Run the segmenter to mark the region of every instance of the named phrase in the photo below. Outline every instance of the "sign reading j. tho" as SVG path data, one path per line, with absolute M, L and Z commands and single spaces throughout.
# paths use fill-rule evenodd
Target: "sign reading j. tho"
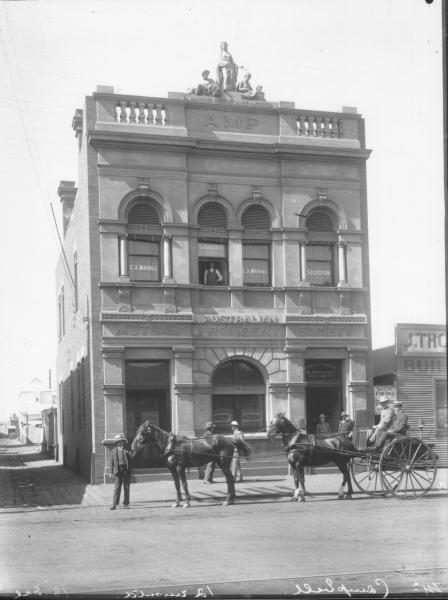
M 437 354 L 446 354 L 446 331 L 443 327 L 426 325 L 397 325 L 397 356 L 415 355 L 416 354 L 425 356 Z

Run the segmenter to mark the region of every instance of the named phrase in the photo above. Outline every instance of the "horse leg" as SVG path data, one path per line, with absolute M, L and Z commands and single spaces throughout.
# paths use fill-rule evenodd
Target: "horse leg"
M 293 476 L 294 484 L 294 493 L 292 497 L 291 498 L 292 501 L 297 501 L 299 496 L 300 488 L 298 470 L 297 466 L 295 464 L 291 464 Z
M 342 484 L 339 489 L 338 496 L 338 500 L 345 499 L 352 499 L 353 490 L 351 482 L 350 472 L 348 466 L 348 462 L 342 463 L 337 465 L 339 469 L 343 476 Z M 347 493 L 345 493 L 344 488 L 347 483 Z
M 191 497 L 189 493 L 186 476 L 185 469 L 184 467 L 180 466 L 178 468 L 178 474 L 180 479 L 182 483 L 183 488 L 185 497 L 185 501 L 183 507 L 191 507 Z
M 305 502 L 305 497 L 306 493 L 305 486 L 305 470 L 304 465 L 300 464 L 297 465 L 298 475 L 299 488 L 298 495 L 298 502 Z
M 224 457 L 218 462 L 225 476 L 227 485 L 227 495 L 223 503 L 223 506 L 234 504 L 236 495 L 235 492 L 234 478 L 230 467 L 232 458 Z
M 177 498 L 175 502 L 172 506 L 173 507 L 179 507 L 182 501 L 182 497 L 180 487 L 180 483 L 178 473 L 175 464 L 170 460 L 170 456 L 167 461 L 169 470 L 170 470 L 175 485 Z

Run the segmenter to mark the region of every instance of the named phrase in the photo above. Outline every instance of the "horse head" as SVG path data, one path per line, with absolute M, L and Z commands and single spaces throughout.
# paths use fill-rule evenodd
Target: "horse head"
M 135 436 L 131 446 L 131 449 L 134 454 L 145 444 L 149 443 L 151 440 L 151 433 L 152 433 L 151 429 L 152 425 L 150 421 L 146 420 L 138 428 Z
M 296 432 L 296 429 L 290 421 L 286 418 L 285 413 L 279 413 L 275 415 L 267 429 L 267 435 L 268 439 L 273 439 L 276 435 Z

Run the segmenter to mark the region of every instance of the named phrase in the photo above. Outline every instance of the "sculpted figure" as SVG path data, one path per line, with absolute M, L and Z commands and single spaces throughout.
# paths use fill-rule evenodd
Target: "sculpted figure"
M 262 86 L 260 85 L 261 86 L 257 86 L 255 91 L 253 91 L 243 94 L 243 97 L 247 99 L 256 100 L 260 100 L 265 101 L 265 94 L 264 94 Z
M 218 86 L 214 80 L 209 77 L 210 71 L 205 69 L 202 73 L 202 81 L 193 92 L 194 93 L 199 96 L 212 96 L 216 97 L 220 95 L 220 90 Z
M 248 93 L 252 91 L 252 87 L 250 83 L 251 75 L 250 71 L 249 73 L 247 70 L 244 74 L 243 78 L 237 85 L 237 90 L 241 92 L 242 93 Z
M 228 46 L 227 42 L 221 42 L 221 55 L 217 67 L 217 83 L 220 90 L 235 90 L 236 86 L 237 74 L 238 68 L 234 61 L 232 56 L 228 50 Z

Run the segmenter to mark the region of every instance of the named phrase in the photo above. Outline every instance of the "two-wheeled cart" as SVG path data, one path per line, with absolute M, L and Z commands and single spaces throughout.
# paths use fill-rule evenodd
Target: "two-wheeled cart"
M 351 473 L 354 481 L 359 490 L 372 496 L 384 496 L 389 495 L 404 499 L 411 499 L 419 497 L 427 493 L 433 486 L 436 478 L 438 457 L 433 448 L 433 444 L 416 437 L 406 436 L 396 436 L 391 440 L 379 451 L 374 451 L 368 448 L 358 449 L 351 462 Z

